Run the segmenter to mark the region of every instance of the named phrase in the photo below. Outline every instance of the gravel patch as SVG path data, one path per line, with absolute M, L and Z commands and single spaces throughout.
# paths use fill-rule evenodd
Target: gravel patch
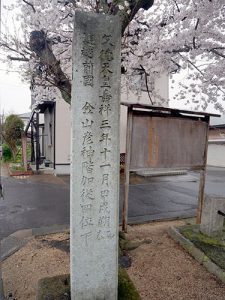
M 133 226 L 130 231 L 129 238 L 150 238 L 152 243 L 142 245 L 129 253 L 132 259 L 132 266 L 128 269 L 128 273 L 133 281 L 142 298 L 147 300 L 151 299 L 158 300 L 166 299 L 189 300 L 195 299 L 214 300 L 225 299 L 225 285 L 215 276 L 210 273 L 187 253 L 183 249 L 183 248 L 172 240 L 167 233 L 168 226 L 175 226 L 184 225 L 184 221 L 175 221 L 173 222 L 164 222 L 153 224 L 148 224 Z
M 69 235 L 64 233 L 62 234 L 56 234 L 45 236 L 41 236 L 33 239 L 25 246 L 8 258 L 2 263 L 2 267 L 4 290 L 6 296 L 11 293 L 16 300 L 35 300 L 38 280 L 44 277 L 59 275 L 69 273 L 69 257 L 68 252 L 63 249 L 60 249 L 51 245 L 52 243 L 56 243 L 60 241 L 63 243 L 67 242 Z
M 167 229 L 171 226 L 185 225 L 185 221 L 172 221 L 170 222 L 160 222 L 141 225 L 129 226 L 129 230 L 128 239 L 148 239 L 149 242 L 141 244 L 138 248 L 129 252 L 132 262 L 131 267 L 127 269 L 130 276 L 143 299 L 148 300 L 152 299 L 155 300 L 198 300 L 202 299 L 207 300 L 219 300 L 225 299 L 225 285 L 196 261 L 168 236 Z M 12 292 L 13 297 L 19 300 L 35 300 L 35 296 L 37 287 L 37 283 L 40 278 L 54 276 L 69 273 L 68 233 L 41 236 L 33 239 L 28 244 L 8 258 L 3 262 L 2 267 L 5 294 Z

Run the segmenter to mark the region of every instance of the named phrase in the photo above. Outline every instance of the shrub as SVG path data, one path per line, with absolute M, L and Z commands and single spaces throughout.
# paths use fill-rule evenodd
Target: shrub
M 2 150 L 3 160 L 6 161 L 10 161 L 12 158 L 12 153 L 8 145 L 4 143 L 2 146 Z

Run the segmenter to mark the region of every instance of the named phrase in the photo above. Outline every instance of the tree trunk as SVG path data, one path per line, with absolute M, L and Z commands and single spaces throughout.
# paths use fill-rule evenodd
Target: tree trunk
M 40 31 L 32 31 L 30 35 L 30 40 L 29 42 L 31 50 L 36 54 L 40 61 L 40 63 L 44 65 L 49 73 L 53 78 L 54 84 L 60 91 L 63 98 L 67 103 L 71 104 L 71 83 L 69 79 L 66 75 L 62 70 L 60 65 L 60 61 L 57 60 L 52 50 L 49 42 L 47 39 L 46 33 L 42 30 Z M 113 8 L 110 12 L 107 2 L 104 0 L 101 1 L 101 6 L 106 13 L 110 13 L 114 15 L 119 15 L 121 20 L 122 28 L 122 35 L 124 34 L 125 30 L 140 9 L 148 10 L 153 4 L 155 0 L 128 0 L 130 13 L 128 15 L 126 7 L 124 10 L 119 10 L 118 6 L 113 0 L 112 5 Z M 123 3 L 121 1 L 121 6 Z M 124 7 L 126 6 L 124 3 Z
M 56 58 L 50 46 L 48 41 L 47 41 L 45 33 L 42 31 L 32 31 L 30 37 L 30 47 L 32 51 L 34 51 L 42 64 L 47 67 L 48 72 L 52 75 L 53 75 L 54 84 L 60 91 L 64 100 L 68 103 L 70 104 L 71 100 L 71 84 L 69 79 L 62 70 L 60 64 L 60 63 Z

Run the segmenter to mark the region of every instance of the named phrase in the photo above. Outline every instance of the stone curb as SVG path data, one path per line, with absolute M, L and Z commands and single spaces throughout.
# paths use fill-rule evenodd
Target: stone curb
M 180 233 L 178 229 L 174 227 L 170 227 L 168 230 L 168 233 L 170 236 L 172 238 L 177 242 L 192 256 L 201 264 L 211 273 L 217 276 L 221 281 L 225 283 L 225 271 L 218 266 L 213 262 L 211 261 L 209 257 L 195 246 L 191 241 L 187 239 Z
M 140 176 L 147 177 L 154 177 L 169 176 L 186 175 L 187 173 L 187 171 L 185 170 L 175 170 L 161 171 L 157 170 L 159 171 L 137 171 L 136 174 Z

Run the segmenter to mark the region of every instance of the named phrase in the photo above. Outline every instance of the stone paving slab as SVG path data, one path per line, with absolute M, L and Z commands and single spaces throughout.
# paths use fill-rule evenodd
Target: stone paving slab
M 1 242 L 1 261 L 2 261 L 13 254 L 26 244 L 32 237 L 37 236 L 48 234 L 58 233 L 62 232 L 69 231 L 69 225 L 67 224 L 65 225 L 55 225 L 47 227 L 36 228 L 25 230 L 20 230 L 3 239 Z
M 17 251 L 23 246 L 26 244 L 26 239 L 23 239 L 17 238 L 13 236 L 10 236 L 5 239 L 1 241 L 1 261 L 2 261 Z
M 32 237 L 37 236 L 48 234 L 58 233 L 62 232 L 69 231 L 69 226 L 70 225 L 67 224 L 63 225 L 55 225 L 47 227 L 47 226 L 39 228 L 28 229 L 16 231 L 16 232 L 5 238 L 0 242 L 0 260 L 1 262 L 5 259 L 13 254 L 24 246 Z M 4 300 L 3 279 L 2 280 L 1 268 L 0 270 L 0 300 Z
M 66 225 L 59 225 L 47 226 L 39 228 L 33 228 L 32 231 L 32 236 L 38 236 L 48 234 L 60 233 L 61 232 L 69 231 L 69 226 L 70 228 L 69 224 L 64 224 Z

